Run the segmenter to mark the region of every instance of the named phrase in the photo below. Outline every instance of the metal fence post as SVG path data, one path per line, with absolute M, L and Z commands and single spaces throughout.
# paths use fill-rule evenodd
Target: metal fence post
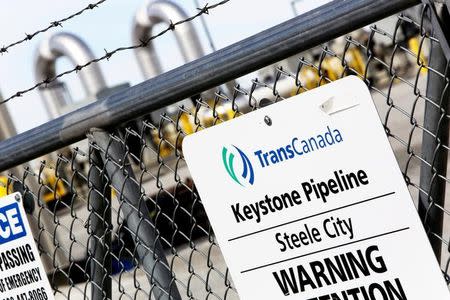
M 92 210 L 89 217 L 89 230 L 90 237 L 88 242 L 90 265 L 90 280 L 96 285 L 91 287 L 91 299 L 112 299 L 111 270 L 111 232 L 112 228 L 111 221 L 111 191 L 108 181 L 106 177 L 106 173 L 100 153 L 92 147 L 89 148 L 89 164 L 91 167 L 88 176 L 89 189 L 88 204 Z
M 436 236 L 442 236 L 443 224 L 443 209 L 445 202 L 446 181 L 438 176 L 446 176 L 448 152 L 448 150 L 443 147 L 448 145 L 449 135 L 449 124 L 447 116 L 449 96 L 448 67 L 448 62 L 439 43 L 431 40 L 431 46 L 429 60 L 429 67 L 437 71 L 428 71 L 427 86 L 426 96 L 430 100 L 425 103 L 424 124 L 425 129 L 422 140 L 422 153 L 424 160 L 430 163 L 431 167 L 423 163 L 421 164 L 420 177 L 420 188 L 429 193 L 427 195 L 421 191 L 419 195 L 418 211 L 425 225 L 430 237 L 430 242 L 439 261 L 441 257 L 442 241 Z M 436 135 L 434 138 L 428 131 Z
M 110 181 L 113 188 L 118 191 L 118 197 L 122 203 L 120 208 L 127 223 L 128 229 L 136 235 L 134 237 L 136 250 L 141 264 L 146 272 L 151 285 L 155 284 L 159 286 L 151 289 L 155 299 L 174 300 L 182 300 L 177 288 L 163 249 L 150 219 L 149 211 L 143 198 L 125 151 L 123 145 L 113 140 L 108 133 L 100 129 L 92 129 L 89 134 L 89 138 L 102 150 L 101 156 Z

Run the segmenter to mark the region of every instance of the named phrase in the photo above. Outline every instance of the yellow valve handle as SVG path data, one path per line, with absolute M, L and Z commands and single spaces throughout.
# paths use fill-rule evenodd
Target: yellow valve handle
M 4 197 L 8 195 L 8 178 L 5 176 L 0 176 L 0 197 Z
M 53 172 L 49 171 L 45 171 L 44 174 L 45 178 L 44 179 L 44 184 L 48 186 L 52 191 L 46 189 L 43 195 L 43 201 L 46 203 L 51 202 L 56 200 L 57 199 L 61 199 L 69 193 L 68 189 L 63 184 L 62 180 L 58 180 L 58 179 Z M 55 192 L 56 194 L 56 198 L 55 200 Z

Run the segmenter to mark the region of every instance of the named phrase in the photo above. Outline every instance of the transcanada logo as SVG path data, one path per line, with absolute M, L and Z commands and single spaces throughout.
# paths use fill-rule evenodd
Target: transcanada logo
M 258 161 L 262 169 L 282 162 L 288 160 L 306 155 L 334 145 L 342 142 L 343 138 L 339 129 L 333 129 L 328 126 L 323 131 L 305 138 L 294 137 L 285 145 L 267 150 L 261 150 L 254 151 L 255 160 Z M 235 146 L 233 146 L 240 158 L 240 162 L 242 173 L 238 178 L 234 163 L 235 154 L 224 146 L 222 150 L 222 157 L 225 168 L 230 177 L 237 183 L 243 186 L 241 179 L 248 181 L 252 186 L 254 182 L 254 172 L 252 164 L 246 154 L 241 150 Z
M 303 139 L 295 137 L 287 144 L 278 148 L 266 151 L 260 150 L 255 151 L 254 153 L 258 160 L 262 168 L 264 168 L 278 163 L 314 152 L 341 142 L 343 141 L 341 133 L 338 129 L 331 129 L 328 125 L 325 131 Z
M 241 150 L 235 146 L 232 147 L 236 150 L 240 157 L 240 162 L 242 171 L 241 178 L 248 181 L 252 186 L 254 182 L 254 174 L 253 167 L 249 159 L 245 153 Z M 227 172 L 232 179 L 237 183 L 243 186 L 243 185 L 236 174 L 236 171 L 234 162 L 235 154 L 231 151 L 229 151 L 226 147 L 222 147 L 222 158 L 224 166 Z

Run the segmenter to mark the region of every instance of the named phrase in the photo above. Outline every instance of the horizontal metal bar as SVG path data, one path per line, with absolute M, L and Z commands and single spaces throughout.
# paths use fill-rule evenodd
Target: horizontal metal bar
M 113 95 L 102 101 L 98 101 L 0 143 L 0 172 L 85 138 L 85 133 L 91 128 L 110 128 L 209 89 L 310 48 L 393 14 L 419 3 L 419 0 L 336 0 L 307 13 L 294 18 L 199 59 Z

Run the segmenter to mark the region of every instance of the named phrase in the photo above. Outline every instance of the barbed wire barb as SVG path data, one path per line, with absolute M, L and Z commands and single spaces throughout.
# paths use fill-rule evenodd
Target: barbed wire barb
M 30 34 L 25 33 L 25 37 L 0 48 L 0 54 L 7 53 L 10 48 L 17 46 L 27 41 L 31 40 L 36 36 L 40 34 L 44 33 L 53 28 L 59 27 L 63 27 L 62 24 L 63 23 L 76 17 L 80 15 L 89 10 L 96 8 L 101 4 L 108 0 L 101 0 L 99 1 L 88 5 L 82 9 L 66 17 L 59 20 L 52 21 L 47 27 L 40 29 Z

